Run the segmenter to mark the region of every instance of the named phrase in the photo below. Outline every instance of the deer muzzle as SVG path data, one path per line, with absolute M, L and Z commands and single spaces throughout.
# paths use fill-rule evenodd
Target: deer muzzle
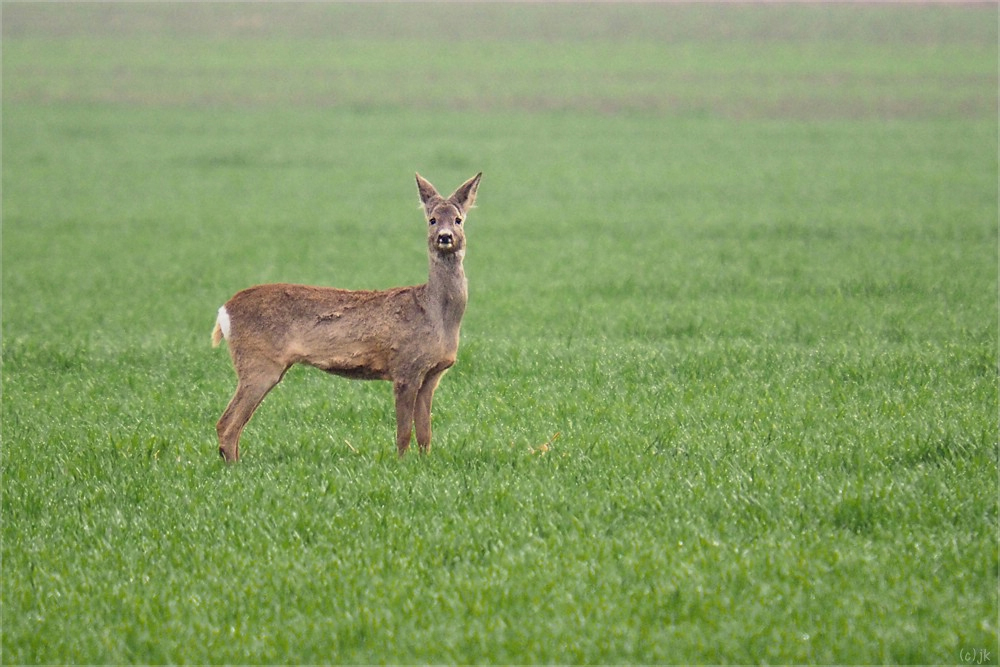
M 450 232 L 442 232 L 438 234 L 436 242 L 438 247 L 442 249 L 451 249 L 455 243 L 454 235 Z

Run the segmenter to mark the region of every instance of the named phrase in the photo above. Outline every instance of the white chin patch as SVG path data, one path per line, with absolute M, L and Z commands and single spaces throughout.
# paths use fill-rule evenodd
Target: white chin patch
M 225 306 L 221 306 L 218 311 L 217 322 L 219 325 L 224 338 L 228 340 L 230 337 L 231 325 L 230 318 L 226 309 Z

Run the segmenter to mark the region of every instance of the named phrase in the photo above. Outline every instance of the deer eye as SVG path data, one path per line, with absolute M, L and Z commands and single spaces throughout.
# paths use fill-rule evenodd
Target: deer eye
M 462 223 L 462 219 L 459 217 L 458 216 L 455 220 L 455 224 L 457 225 L 461 225 Z
M 435 217 L 434 219 L 433 217 L 429 219 L 429 224 L 432 225 L 436 225 L 437 221 Z

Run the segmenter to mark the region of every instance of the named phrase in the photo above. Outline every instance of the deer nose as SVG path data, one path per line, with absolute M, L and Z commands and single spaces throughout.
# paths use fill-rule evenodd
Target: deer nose
M 453 236 L 451 232 L 442 232 L 438 234 L 437 241 L 438 245 L 445 246 L 449 246 L 453 244 L 454 240 Z

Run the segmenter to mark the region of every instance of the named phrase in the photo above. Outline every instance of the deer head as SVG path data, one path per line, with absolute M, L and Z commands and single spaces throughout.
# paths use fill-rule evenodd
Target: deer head
M 468 211 L 473 207 L 479 182 L 482 176 L 481 172 L 461 185 L 449 198 L 443 198 L 432 184 L 416 173 L 416 178 L 418 189 L 428 226 L 428 245 L 431 253 L 441 256 L 455 255 L 460 258 L 465 256 L 465 237 L 462 224 Z

